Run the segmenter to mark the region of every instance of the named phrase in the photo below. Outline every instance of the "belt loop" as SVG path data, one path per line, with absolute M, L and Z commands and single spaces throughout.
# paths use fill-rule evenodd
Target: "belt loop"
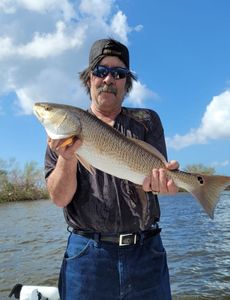
M 140 239 L 139 243 L 142 247 L 144 239 L 144 234 L 141 232 L 139 232 L 139 235 Z
M 100 241 L 100 233 L 96 233 L 98 232 L 94 233 L 94 239 L 98 244 Z

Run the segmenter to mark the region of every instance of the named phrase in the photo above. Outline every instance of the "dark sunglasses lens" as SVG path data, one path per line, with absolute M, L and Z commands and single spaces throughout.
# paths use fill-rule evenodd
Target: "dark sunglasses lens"
M 115 68 L 111 70 L 111 72 L 112 76 L 116 79 L 122 79 L 126 77 L 128 73 L 129 72 L 125 69 L 121 68 Z
M 97 66 L 92 72 L 94 76 L 96 76 L 102 78 L 106 77 L 108 75 L 109 71 L 106 67 L 102 66 Z
M 101 65 L 97 66 L 96 66 L 94 70 L 92 72 L 93 75 L 98 77 L 100 78 L 104 78 L 110 73 L 113 77 L 115 79 L 121 79 L 126 77 L 129 72 L 127 69 L 119 67 L 109 68 L 105 66 L 99 66 Z

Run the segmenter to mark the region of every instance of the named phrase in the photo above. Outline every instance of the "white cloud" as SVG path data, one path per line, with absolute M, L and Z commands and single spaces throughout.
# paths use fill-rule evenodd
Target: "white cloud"
M 211 164 L 212 167 L 225 167 L 229 165 L 230 165 L 230 161 L 229 160 L 225 160 L 223 161 L 219 162 L 221 161 L 216 161 Z
M 128 34 L 131 30 L 132 29 L 128 26 L 127 19 L 126 15 L 125 15 L 120 11 L 118 11 L 116 15 L 115 14 L 112 20 L 111 27 L 113 31 L 121 37 L 123 41 L 127 43 L 128 38 L 127 36 Z
M 136 106 L 140 107 L 144 105 L 144 101 L 147 99 L 157 99 L 158 97 L 158 95 L 154 92 L 147 88 L 147 86 L 139 81 L 134 81 L 133 86 L 133 88 L 129 95 L 129 96 L 126 101 L 130 103 L 134 106 Z
M 14 47 L 13 47 L 11 38 L 7 36 L 2 36 L 4 37 L 0 37 L 0 46 L 1 44 L 0 51 L 0 59 L 4 59 L 5 57 L 10 56 L 14 54 Z
M 143 29 L 143 25 L 140 24 L 138 25 L 133 29 L 138 32 L 139 32 Z
M 1 10 L 5 13 L 9 13 L 7 14 L 14 13 L 15 11 L 15 3 L 14 5 L 13 0 L 9 1 L 10 0 L 0 0 L 0 10 Z
M 22 89 L 24 88 L 22 88 L 15 91 L 17 96 L 19 100 L 19 103 L 21 108 L 25 114 L 30 114 L 32 110 L 32 104 L 33 102 L 31 97 L 30 96 L 32 90 L 28 88 Z
M 143 26 L 141 25 L 137 25 L 137 26 L 133 28 L 129 27 L 126 15 L 121 12 L 123 11 L 118 11 L 114 16 L 111 23 L 111 28 L 113 32 L 120 36 L 123 41 L 123 42 L 127 43 L 128 41 L 128 34 L 132 31 L 136 31 L 138 32 L 142 30 L 143 28 Z
M 60 12 L 61 11 L 64 17 L 64 19 L 68 20 L 72 17 L 74 16 L 74 10 L 70 2 L 71 1 L 65 0 L 0 0 L 0 9 L 4 12 L 8 14 L 15 14 L 18 10 L 23 9 L 40 13 L 55 12 Z
M 76 49 L 81 46 L 84 41 L 84 35 L 87 28 L 84 24 L 84 26 L 78 27 L 73 30 L 68 30 L 68 29 L 64 22 L 60 21 L 56 23 L 56 31 L 53 33 L 42 33 L 35 32 L 34 36 L 32 40 L 26 44 L 22 45 L 14 45 L 12 41 L 9 37 L 0 37 L 0 43 L 2 47 L 0 49 L 0 59 L 17 55 L 23 58 L 47 58 L 51 56 L 55 56 L 59 55 L 68 50 L 74 48 Z
M 205 112 L 202 118 L 200 126 L 196 129 L 191 129 L 190 132 L 184 135 L 178 135 L 178 134 L 171 138 L 167 138 L 167 145 L 172 148 L 179 149 L 187 147 L 194 144 L 203 144 L 208 142 L 208 141 L 213 139 L 230 138 L 230 90 L 227 90 L 216 97 L 215 95 L 207 107 Z
M 33 40 L 27 44 L 21 47 L 19 47 L 17 53 L 23 56 L 30 57 L 41 58 L 45 58 L 49 56 L 54 56 L 62 54 L 65 51 L 72 48 L 76 49 L 81 46 L 84 40 L 84 34 L 86 30 L 86 26 L 79 27 L 67 33 L 66 26 L 63 21 L 59 21 L 56 25 L 56 31 L 54 34 L 50 33 L 44 34 L 35 33 Z
M 44 68 L 41 72 L 37 78 L 36 82 L 29 82 L 24 86 L 18 89 L 15 89 L 15 92 L 18 98 L 18 104 L 20 108 L 19 113 L 30 114 L 32 110 L 32 106 L 34 102 L 50 102 L 63 103 L 63 102 L 74 105 L 86 108 L 89 104 L 89 100 L 84 92 L 80 87 L 80 83 L 75 81 L 69 74 L 65 73 L 58 69 L 52 68 Z
M 133 28 L 129 26 L 125 14 L 119 10 L 115 0 L 81 0 L 77 1 L 63 0 L 0 0 L 0 83 L 0 96 L 3 100 L 6 93 L 14 93 L 17 98 L 17 105 L 23 113 L 29 114 L 34 101 L 46 101 L 63 102 L 86 107 L 89 100 L 78 79 L 78 72 L 84 69 L 87 63 L 90 45 L 97 39 L 110 36 L 128 44 L 128 34 L 133 30 L 138 31 L 142 29 L 141 24 Z M 151 93 L 146 86 L 137 83 L 130 98 L 135 97 L 136 103 L 142 103 L 146 97 L 150 97 Z
M 113 0 L 106 0 L 108 1 L 100 0 L 82 0 L 79 6 L 79 11 L 80 9 L 81 14 L 92 17 L 96 19 L 108 19 L 106 18 L 110 15 L 112 6 L 115 1 Z

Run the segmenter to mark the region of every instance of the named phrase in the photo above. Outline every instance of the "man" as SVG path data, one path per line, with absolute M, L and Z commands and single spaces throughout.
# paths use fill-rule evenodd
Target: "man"
M 66 221 L 71 230 L 60 273 L 59 284 L 60 295 L 62 300 L 112 300 L 118 299 L 147 300 L 152 299 L 167 300 L 171 299 L 168 270 L 165 251 L 162 245 L 158 223 L 160 216 L 160 211 L 156 193 L 177 193 L 177 188 L 173 181 L 168 179 L 164 169 L 152 170 L 152 174 L 144 180 L 142 187 L 138 187 L 131 182 L 117 178 L 97 170 L 95 175 L 90 174 L 78 161 L 75 155 L 76 149 L 81 146 L 81 140 L 76 140 L 70 145 L 63 147 L 59 147 L 63 141 L 56 141 L 49 138 L 46 156 L 46 171 L 47 185 L 50 196 L 56 205 L 63 207 Z M 80 74 L 80 78 L 91 100 L 90 113 L 122 132 L 126 136 L 138 138 L 154 146 L 166 157 L 166 150 L 163 129 L 159 118 L 155 111 L 144 109 L 133 109 L 122 107 L 123 100 L 132 87 L 135 77 L 130 70 L 128 50 L 126 46 L 112 39 L 103 39 L 95 42 L 92 47 L 89 56 L 89 67 Z M 174 161 L 168 164 L 169 169 L 178 169 L 178 163 Z

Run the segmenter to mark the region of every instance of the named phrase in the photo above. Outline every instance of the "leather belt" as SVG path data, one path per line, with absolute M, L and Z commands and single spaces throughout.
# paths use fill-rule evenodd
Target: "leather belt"
M 98 233 L 94 232 L 90 232 L 73 229 L 72 232 L 79 235 L 86 237 L 90 239 L 93 239 L 97 241 L 113 243 L 118 245 L 121 246 L 127 246 L 136 244 L 141 242 L 142 241 L 154 236 L 160 233 L 162 229 L 157 226 L 156 227 L 145 231 L 134 233 L 111 234 Z

